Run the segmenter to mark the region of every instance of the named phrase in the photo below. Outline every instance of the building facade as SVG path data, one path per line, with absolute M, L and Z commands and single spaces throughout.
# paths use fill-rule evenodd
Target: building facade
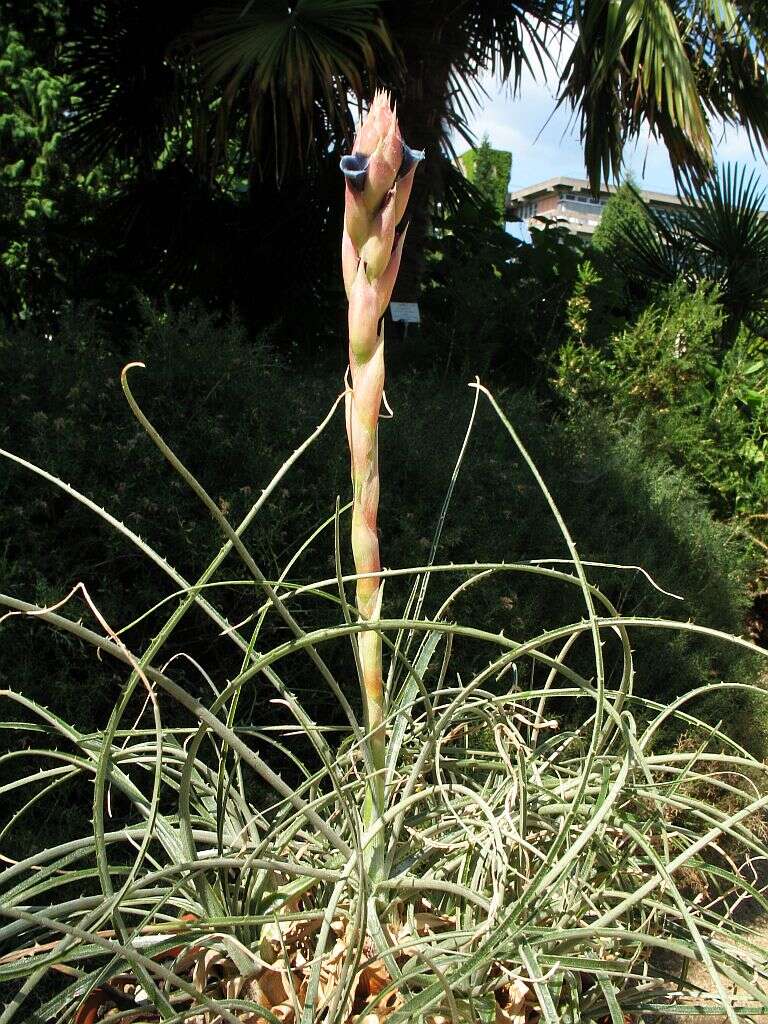
M 509 193 L 507 198 L 506 221 L 525 223 L 528 228 L 544 227 L 547 222 L 554 222 L 576 235 L 587 238 L 591 237 L 600 222 L 603 210 L 610 196 L 618 190 L 613 186 L 603 186 L 598 196 L 592 194 L 588 180 L 565 177 L 557 177 Z M 683 206 L 677 195 L 640 190 L 640 195 L 648 206 L 673 216 Z

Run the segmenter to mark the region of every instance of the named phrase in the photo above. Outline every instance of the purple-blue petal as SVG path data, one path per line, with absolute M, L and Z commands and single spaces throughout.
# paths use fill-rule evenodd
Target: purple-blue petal
M 363 191 L 369 163 L 370 157 L 360 153 L 356 153 L 344 156 L 340 159 L 340 168 L 351 188 L 359 192 Z
M 413 165 L 424 159 L 426 153 L 422 150 L 417 150 L 410 148 L 407 144 L 403 143 L 403 155 L 401 165 L 397 175 L 398 179 L 402 178 L 409 173 Z

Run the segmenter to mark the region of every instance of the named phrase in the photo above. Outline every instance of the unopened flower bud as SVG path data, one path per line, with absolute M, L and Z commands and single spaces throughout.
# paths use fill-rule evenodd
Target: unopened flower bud
M 376 287 L 368 279 L 361 259 L 350 293 L 348 322 L 350 351 L 357 363 L 370 357 L 377 343 L 380 300 Z
M 373 281 L 381 276 L 385 271 L 390 260 L 394 243 L 396 220 L 395 195 L 391 190 L 385 198 L 384 204 L 373 222 L 373 229 L 367 241 L 361 250 L 360 254 L 366 268 L 366 273 L 369 281 Z

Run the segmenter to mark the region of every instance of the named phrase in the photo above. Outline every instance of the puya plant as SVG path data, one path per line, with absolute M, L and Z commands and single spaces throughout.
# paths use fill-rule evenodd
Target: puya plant
M 378 95 L 344 166 L 347 194 L 343 263 L 350 300 L 351 385 L 345 392 L 353 478 L 352 531 L 356 573 L 344 574 L 340 526 L 350 507 L 337 507 L 272 580 L 263 574 L 248 548 L 247 533 L 295 461 L 326 430 L 342 398 L 286 462 L 236 527 L 141 411 L 123 371 L 126 400 L 151 439 L 215 518 L 224 542 L 196 580 L 189 581 L 136 533 L 69 485 L 7 451 L 3 456 L 86 506 L 168 576 L 170 613 L 145 651 L 134 650 L 78 585 L 70 596 L 90 603 L 91 626 L 67 611 L 0 594 L 7 616 L 34 618 L 125 667 L 127 677 L 107 725 L 87 734 L 23 694 L 6 689 L 7 730 L 20 730 L 26 741 L 3 754 L 5 797 L 21 796 L 1 835 L 4 839 L 69 785 L 91 784 L 92 818 L 79 835 L 6 864 L 0 883 L 0 1022 L 148 1022 L 338 1024 L 603 1022 L 716 1011 L 731 1021 L 768 1010 L 766 958 L 743 904 L 768 910 L 756 865 L 768 855 L 760 816 L 768 804 L 765 767 L 717 726 L 696 720 L 690 709 L 700 690 L 664 707 L 634 694 L 632 647 L 654 629 L 681 629 L 749 647 L 746 641 L 687 623 L 622 615 L 593 583 L 542 477 L 495 398 L 475 383 L 469 426 L 437 523 L 427 564 L 386 570 L 378 556 L 376 435 L 383 383 L 381 316 L 404 237 L 396 232 L 416 160 L 403 145 L 386 97 Z M 480 399 L 489 403 L 549 504 L 571 554 L 568 563 L 437 564 L 436 553 Z M 509 573 L 572 588 L 583 600 L 583 617 L 514 639 L 457 618 L 465 595 Z M 195 606 L 237 654 L 240 667 L 229 680 L 205 676 L 207 698 L 184 683 L 180 655 L 166 656 L 175 631 Z M 344 725 L 339 732 L 315 720 L 287 683 L 296 666 L 337 700 Z M 220 572 L 231 553 L 246 566 L 252 613 L 245 623 L 228 622 L 220 598 L 234 582 Z M 292 575 L 308 544 L 332 542 L 336 571 L 327 578 L 299 585 Z M 247 692 L 273 696 L 286 717 L 279 727 L 250 721 L 239 701 Z M 387 579 L 411 582 L 403 613 L 385 617 L 381 589 Z M 335 624 L 305 628 L 313 602 L 338 612 Z M 674 721 L 690 740 L 668 753 L 657 739 Z M 576 647 L 590 649 L 594 668 L 588 678 L 572 662 Z M 361 714 L 349 679 L 356 669 L 362 686 Z M 435 577 L 451 584 L 430 608 Z M 185 725 L 165 723 L 169 707 L 186 715 Z M 272 619 L 280 624 L 280 643 L 267 642 Z M 355 615 L 346 588 L 357 586 Z

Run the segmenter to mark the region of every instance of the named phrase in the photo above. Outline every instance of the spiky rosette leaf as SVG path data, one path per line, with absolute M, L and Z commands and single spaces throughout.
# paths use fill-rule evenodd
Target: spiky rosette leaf
M 740 903 L 768 909 L 752 871 L 767 852 L 762 814 L 768 803 L 767 768 L 717 729 L 689 714 L 696 692 L 667 707 L 634 696 L 632 652 L 647 630 L 670 629 L 704 633 L 767 655 L 746 642 L 695 625 L 620 615 L 589 580 L 574 548 L 572 565 L 558 569 L 535 562 L 423 566 L 380 573 L 414 578 L 413 598 L 400 618 L 350 621 L 341 576 L 290 586 L 286 574 L 260 585 L 263 595 L 252 636 L 226 621 L 215 605 L 228 582 L 206 583 L 231 548 L 254 570 L 241 535 L 283 476 L 282 470 L 242 524 L 195 583 L 188 583 L 122 523 L 121 533 L 175 581 L 174 611 L 148 651 L 134 653 L 102 617 L 98 632 L 81 623 L 80 609 L 47 609 L 0 595 L 3 608 L 62 631 L 125 667 L 129 677 L 107 729 L 87 735 L 18 693 L 3 692 L 9 729 L 38 727 L 38 746 L 8 750 L 2 761 L 25 766 L 8 788 L 25 799 L 8 829 L 59 797 L 60 788 L 86 781 L 96 789 L 94 826 L 84 821 L 80 836 L 7 866 L 0 880 L 0 982 L 24 987 L 2 1012 L 3 1024 L 24 1020 L 34 989 L 46 972 L 56 984 L 34 1015 L 42 1022 L 90 1024 L 99 1020 L 322 1024 L 488 1021 L 534 1024 L 566 1016 L 599 1021 L 721 1008 L 731 1020 L 767 1012 L 768 969 L 750 922 L 734 913 Z M 375 633 L 392 653 L 385 767 L 390 801 L 382 817 L 366 825 L 359 810 L 371 778 L 364 733 L 354 720 L 340 734 L 320 728 L 282 681 L 289 661 L 310 651 L 327 667 L 338 644 Z M 510 573 L 578 589 L 588 616 L 519 641 L 452 619 L 460 595 Z M 242 670 L 199 695 L 177 681 L 178 662 L 156 667 L 169 635 L 195 603 L 243 655 Z M 297 601 L 335 602 L 339 621 L 259 652 L 255 637 L 267 615 L 288 621 Z M 286 711 L 286 723 L 268 730 L 236 715 L 239 696 L 254 684 L 272 693 Z M 455 578 L 455 590 L 437 607 L 426 607 L 426 582 L 437 573 Z M 589 679 L 570 665 L 571 649 L 594 638 L 595 662 Z M 669 754 L 660 749 L 656 737 L 675 720 L 692 741 Z M 483 653 L 486 667 L 458 675 L 457 653 L 468 647 Z M 115 526 L 109 515 L 69 486 L 15 458 Z M 166 726 L 161 712 L 169 700 L 189 714 L 189 726 Z M 686 979 L 684 964 L 704 965 L 712 992 Z M 385 835 L 380 872 L 367 871 L 366 854 Z M 140 687 L 148 698 L 137 720 L 125 699 Z M 565 699 L 582 710 L 566 724 L 557 712 Z M 290 767 L 285 779 L 267 764 L 270 750 Z M 107 796 L 121 802 L 120 820 L 109 821 Z M 335 529 L 337 560 L 339 511 L 324 524 Z

